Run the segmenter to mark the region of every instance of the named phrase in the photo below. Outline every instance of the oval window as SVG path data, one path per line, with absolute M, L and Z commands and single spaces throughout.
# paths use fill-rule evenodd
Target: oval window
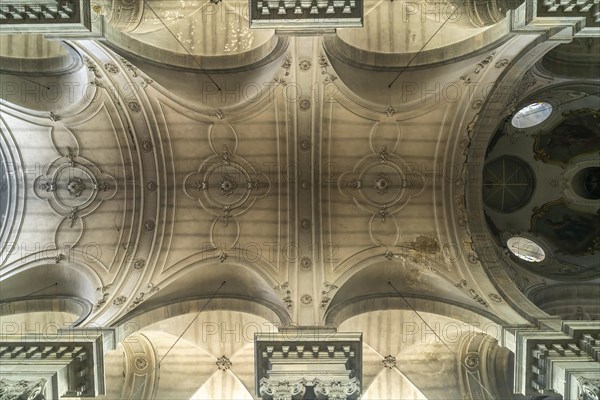
M 545 252 L 538 244 L 531 240 L 523 237 L 512 237 L 507 240 L 507 244 L 508 248 L 514 255 L 523 260 L 530 262 L 542 262 L 545 258 Z
M 552 107 L 549 103 L 543 102 L 536 102 L 522 108 L 514 115 L 511 122 L 514 127 L 519 128 L 527 128 L 532 127 L 541 123 L 549 117 L 552 112 Z

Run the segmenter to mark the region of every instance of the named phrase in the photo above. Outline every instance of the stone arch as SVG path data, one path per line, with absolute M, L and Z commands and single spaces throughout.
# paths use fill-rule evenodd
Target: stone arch
M 58 263 L 41 263 L 34 261 L 22 265 L 5 276 L 0 283 L 0 302 L 26 299 L 35 294 L 56 297 L 67 297 L 73 299 L 81 304 L 95 302 L 96 292 L 101 283 L 100 279 L 93 270 L 75 261 L 62 260 Z

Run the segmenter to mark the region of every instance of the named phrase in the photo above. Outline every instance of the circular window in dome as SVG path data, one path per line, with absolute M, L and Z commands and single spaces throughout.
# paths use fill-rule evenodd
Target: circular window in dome
M 482 190 L 483 200 L 486 205 L 494 210 L 505 213 L 513 212 L 525 205 L 530 199 L 534 189 L 535 183 L 535 178 L 533 172 L 528 164 L 516 157 L 510 156 L 503 156 L 488 163 L 484 166 L 483 177 L 483 186 Z
M 519 258 L 526 261 L 531 262 L 542 262 L 545 258 L 545 252 L 538 244 L 531 240 L 523 237 L 516 236 L 508 239 L 507 244 L 509 251 Z
M 532 127 L 541 123 L 547 119 L 551 115 L 553 108 L 549 103 L 543 102 L 536 102 L 522 108 L 514 115 L 511 122 L 514 127 L 522 129 Z

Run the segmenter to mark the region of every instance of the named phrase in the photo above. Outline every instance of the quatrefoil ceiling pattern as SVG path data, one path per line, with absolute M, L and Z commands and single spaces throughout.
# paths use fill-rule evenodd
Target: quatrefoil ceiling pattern
M 252 165 L 236 152 L 237 136 L 233 127 L 228 124 L 221 123 L 210 126 L 209 131 L 209 142 L 214 155 L 204 159 L 197 172 L 191 173 L 185 178 L 183 187 L 187 196 L 198 201 L 201 207 L 215 215 L 210 234 L 212 244 L 216 247 L 226 245 L 221 249 L 223 258 L 227 248 L 231 249 L 236 243 L 240 233 L 238 217 L 248 210 L 257 199 L 266 196 L 270 187 L 270 182 L 267 175 L 256 171 Z M 228 147 L 232 146 L 231 153 Z M 218 150 L 221 145 L 223 150 Z M 233 230 L 228 232 L 222 231 Z
M 46 169 L 43 175 L 38 176 L 35 180 L 33 186 L 36 196 L 47 201 L 53 210 L 65 218 L 56 231 L 55 244 L 57 248 L 67 248 L 76 245 L 80 238 L 84 228 L 83 218 L 94 211 L 102 201 L 112 198 L 117 190 L 117 181 L 111 176 L 104 173 L 90 161 L 79 155 L 79 147 L 75 138 L 67 128 L 59 127 L 53 131 L 54 143 L 58 152 L 63 151 L 65 155 L 53 161 Z M 57 147 L 65 143 L 69 143 L 61 149 Z
M 371 138 L 371 154 L 360 159 L 352 172 L 341 174 L 338 185 L 344 195 L 352 197 L 357 206 L 372 215 L 369 226 L 369 230 L 375 246 L 384 245 L 392 247 L 399 241 L 400 231 L 398 220 L 395 216 L 412 198 L 421 194 L 425 186 L 425 177 L 418 171 L 412 170 L 406 162 L 394 152 L 401 137 L 401 131 L 399 125 L 394 122 L 383 122 L 375 125 Z M 385 144 L 391 144 L 388 149 Z

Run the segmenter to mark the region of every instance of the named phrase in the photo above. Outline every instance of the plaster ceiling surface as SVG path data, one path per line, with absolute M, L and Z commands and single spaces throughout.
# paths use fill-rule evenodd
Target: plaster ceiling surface
M 208 298 L 226 280 L 221 297 L 256 299 L 292 321 L 310 325 L 324 319 L 331 300 L 352 276 L 365 269 L 365 294 L 389 293 L 388 282 L 373 271 L 392 265 L 400 289 L 438 302 L 450 299 L 457 304 L 517 322 L 521 320 L 495 292 L 475 257 L 469 256 L 468 233 L 462 209 L 462 168 L 467 125 L 475 119 L 483 84 L 496 78 L 523 39 L 473 58 L 477 65 L 459 64 L 460 69 L 442 74 L 453 87 L 465 88 L 470 80 L 481 79 L 480 86 L 461 91 L 457 98 L 444 95 L 442 88 L 428 96 L 382 103 L 360 98 L 344 82 L 354 81 L 353 75 L 338 75 L 318 39 L 290 38 L 287 50 L 273 66 L 264 65 L 262 74 L 271 73 L 272 84 L 252 98 L 224 95 L 210 104 L 195 101 L 195 91 L 172 94 L 161 83 L 166 72 L 155 68 L 151 76 L 102 45 L 90 41 L 70 42 L 83 58 L 90 85 L 86 85 L 86 96 L 63 111 L 57 109 L 53 116 L 4 103 L 2 117 L 22 155 L 23 166 L 36 165 L 22 179 L 28 211 L 20 216 L 20 245 L 9 254 L 2 270 L 5 278 L 49 260 L 79 268 L 86 277 L 68 290 L 96 305 L 87 322 L 110 323 L 138 308 L 138 312 L 189 298 Z M 69 171 L 81 181 L 63 180 L 61 171 Z M 230 81 L 230 75 L 213 74 L 216 83 Z M 352 300 L 342 291 L 335 304 Z
M 219 310 L 205 312 L 195 320 L 195 314 L 188 314 L 166 319 L 144 328 L 124 340 L 123 345 L 109 354 L 109 373 L 107 377 L 107 386 L 135 391 L 141 382 L 124 385 L 120 383 L 138 376 L 153 383 L 151 391 L 146 393 L 153 398 L 160 399 L 182 398 L 191 399 L 222 398 L 253 399 L 254 385 L 254 333 L 277 332 L 277 327 L 267 320 L 248 313 Z M 178 340 L 181 332 L 189 326 L 187 332 Z M 121 359 L 121 365 L 116 364 L 115 359 Z M 119 398 L 126 398 L 122 392 Z
M 441 387 L 459 374 L 460 363 L 431 335 L 404 339 L 393 328 L 418 323 L 417 311 L 435 326 L 460 326 L 459 338 L 484 325 L 492 329 L 491 337 L 500 338 L 499 325 L 517 325 L 550 316 L 527 300 L 528 291 L 554 282 L 508 264 L 503 270 L 501 250 L 493 246 L 482 249 L 481 173 L 474 178 L 466 158 L 486 150 L 489 140 L 474 145 L 476 134 L 485 138 L 529 94 L 562 80 L 531 66 L 560 42 L 545 43 L 547 31 L 537 30 L 506 36 L 507 21 L 484 28 L 472 28 L 462 19 L 434 42 L 432 52 L 415 68 L 394 72 L 399 59 L 391 58 L 377 68 L 367 68 L 373 53 L 409 56 L 441 24 L 429 17 L 398 25 L 388 12 L 399 13 L 408 2 L 368 3 L 365 30 L 341 30 L 334 36 L 280 36 L 269 30 L 246 35 L 240 13 L 230 14 L 222 28 L 206 2 L 183 2 L 179 14 L 162 8 L 163 2 L 150 2 L 186 44 L 194 44 L 195 59 L 178 49 L 164 28 L 134 1 L 131 11 L 140 22 L 106 32 L 109 41 L 69 40 L 62 42 L 78 62 L 58 76 L 38 77 L 40 86 L 52 81 L 62 87 L 62 95 L 54 102 L 20 82 L 15 93 L 3 93 L 0 118 L 2 162 L 14 168 L 3 171 L 2 252 L 0 259 L 0 300 L 20 315 L 19 295 L 41 292 L 74 304 L 48 304 L 39 298 L 30 310 L 63 312 L 57 318 L 81 326 L 114 326 L 121 345 L 108 356 L 107 378 L 117 382 L 109 394 L 129 398 L 204 397 L 253 398 L 253 343 L 242 338 L 255 327 L 326 326 L 365 333 L 365 397 L 376 398 L 403 396 L 414 398 L 462 398 L 461 387 Z M 234 330 L 234 340 L 203 336 L 214 322 Z M 211 42 L 194 24 L 205 15 L 221 34 Z M 156 367 L 194 315 L 200 315 L 192 330 L 183 336 L 159 372 Z M 512 82 L 499 107 L 488 95 L 498 82 Z M 538 296 L 548 309 L 571 314 L 542 291 Z M 405 364 L 389 369 L 380 364 L 387 354 L 404 360 Z M 223 355 L 233 364 L 223 372 L 214 367 Z M 198 72 L 198 60 L 204 60 L 212 67 Z M 444 64 L 437 62 L 447 54 L 458 58 Z M 387 41 L 384 36 L 407 37 L 405 41 Z M 62 315 L 78 309 L 77 319 Z M 350 63 L 348 54 L 365 56 Z
M 356 28 L 338 29 L 336 47 L 343 53 L 347 52 L 359 57 L 355 62 L 367 64 L 373 67 L 401 66 L 406 55 L 414 55 L 423 50 L 410 65 L 423 65 L 463 56 L 483 48 L 504 36 L 509 30 L 509 20 L 505 19 L 492 25 L 484 27 L 474 27 L 469 15 L 467 2 L 458 3 L 451 1 L 429 2 L 417 2 L 401 0 L 392 2 L 378 1 L 365 1 L 364 28 Z M 393 58 L 393 54 L 399 55 Z

